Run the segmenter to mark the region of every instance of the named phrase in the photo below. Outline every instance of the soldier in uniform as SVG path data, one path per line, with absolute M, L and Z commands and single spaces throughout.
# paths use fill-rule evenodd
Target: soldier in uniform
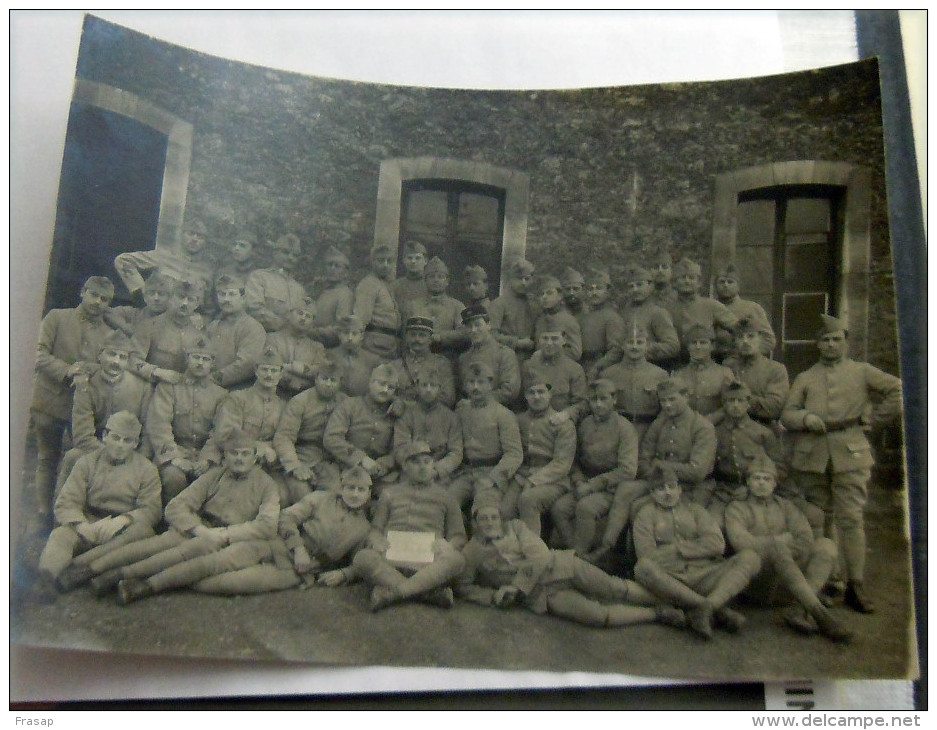
M 82 456 L 76 463 L 55 502 L 55 518 L 58 526 L 53 530 L 39 559 L 39 577 L 34 589 L 40 602 L 52 602 L 56 595 L 55 589 L 66 593 L 91 579 L 93 573 L 87 566 L 89 562 L 106 554 L 126 543 L 152 536 L 154 527 L 162 515 L 159 478 L 154 465 L 136 451 L 141 431 L 140 421 L 130 412 L 118 411 L 109 417 L 98 448 Z
M 576 463 L 571 474 L 572 490 L 562 496 L 555 502 L 551 511 L 555 528 L 565 546 L 571 548 L 580 556 L 585 556 L 594 548 L 599 521 L 607 515 L 618 487 L 623 482 L 633 481 L 636 477 L 639 439 L 636 431 L 625 417 L 615 412 L 616 400 L 616 385 L 606 378 L 589 382 L 589 401 L 590 414 L 583 418 L 577 429 L 578 449 Z
M 210 468 L 211 460 L 206 448 L 220 403 L 227 395 L 227 391 L 212 381 L 210 375 L 215 357 L 210 343 L 203 335 L 196 335 L 186 343 L 186 369 L 179 383 L 157 383 L 150 403 L 145 422 L 145 432 L 153 448 L 154 462 L 159 468 L 164 505 Z
M 432 338 L 433 351 L 445 354 L 451 361 L 466 342 L 466 336 L 462 327 L 461 312 L 465 308 L 463 304 L 446 293 L 449 282 L 449 272 L 444 262 L 435 256 L 427 264 L 424 270 L 424 276 L 427 292 L 425 296 L 411 301 L 411 316 L 417 315 L 429 318 L 433 321 L 434 328 Z
M 585 279 L 581 273 L 570 267 L 566 267 L 560 276 L 564 306 L 577 320 L 582 328 L 582 316 L 589 311 L 589 305 L 586 299 Z
M 303 301 L 306 297 L 305 287 L 291 276 L 291 272 L 295 270 L 301 251 L 301 245 L 298 237 L 293 234 L 285 234 L 274 243 L 272 266 L 268 268 L 255 270 L 246 278 L 245 293 L 247 310 L 264 328 L 268 333 L 277 331 L 285 325 L 289 311 Z
M 467 564 L 456 588 L 457 596 L 478 604 L 506 608 L 520 603 L 536 614 L 551 614 L 577 623 L 600 628 L 607 628 L 654 622 L 681 627 L 685 626 L 685 616 L 681 610 L 659 603 L 658 599 L 637 583 L 610 576 L 567 551 L 554 551 L 519 519 L 505 522 L 497 509 L 482 505 L 473 512 L 474 536 L 462 551 Z
M 570 489 L 569 474 L 576 456 L 576 428 L 570 419 L 556 419 L 557 413 L 551 404 L 551 387 L 548 381 L 534 374 L 524 388 L 528 409 L 517 417 L 525 459 L 515 472 L 501 505 L 501 510 L 508 520 L 517 515 L 536 536 L 542 537 L 541 515 L 548 512 L 557 500 Z
M 348 286 L 349 259 L 343 252 L 334 246 L 329 246 L 325 256 L 325 287 L 316 300 L 316 318 L 313 336 L 328 348 L 338 346 L 337 324 L 343 318 L 352 313 L 354 305 L 354 291 Z
M 613 383 L 617 394 L 616 409 L 622 415 L 634 426 L 640 439 L 659 413 L 660 409 L 657 393 L 657 388 L 660 383 L 668 378 L 667 372 L 646 360 L 646 355 L 649 343 L 646 331 L 637 327 L 631 328 L 623 342 L 624 357 L 621 362 L 606 369 L 601 376 Z
M 756 302 L 742 299 L 739 294 L 739 273 L 735 264 L 731 262 L 717 273 L 714 286 L 717 299 L 739 320 L 746 319 L 752 322 L 757 329 L 760 337 L 760 352 L 769 358 L 776 344 L 776 338 L 766 313 L 762 306 Z M 715 345 L 714 354 L 717 360 L 721 362 L 734 351 L 732 338 L 726 332 L 720 332 Z
M 165 517 L 171 528 L 161 535 L 132 543 L 114 551 L 91 566 L 98 572 L 105 564 L 109 568 L 92 581 L 97 591 L 102 592 L 117 583 L 118 602 L 123 605 L 166 591 L 191 586 L 202 579 L 273 560 L 279 512 L 278 490 L 273 480 L 259 467 L 252 439 L 238 430 L 228 433 L 224 446 L 224 463 L 198 478 L 166 506 Z
M 359 551 L 354 558 L 352 569 L 355 576 L 362 576 L 371 587 L 370 606 L 373 612 L 397 603 L 414 599 L 451 609 L 454 602 L 452 591 L 448 584 L 461 573 L 465 563 L 460 552 L 466 541 L 465 528 L 458 505 L 450 494 L 434 480 L 434 460 L 428 443 L 415 441 L 404 447 L 401 454 L 405 476 L 399 483 L 388 487 L 381 496 L 374 514 L 369 548 Z M 386 534 L 391 531 L 433 533 L 432 560 L 421 564 L 397 565 L 388 558 L 389 543 Z
M 152 392 L 151 384 L 126 371 L 134 344 L 121 332 L 113 331 L 105 338 L 98 359 L 99 369 L 88 378 L 77 385 L 73 397 L 71 428 L 73 448 L 64 454 L 58 476 L 56 494 L 77 460 L 82 455 L 100 447 L 99 437 L 111 415 L 120 411 L 130 412 L 140 420 L 144 420 Z M 150 456 L 148 440 L 142 439 L 140 445 L 141 455 Z
M 672 309 L 673 321 L 681 343 L 680 360 L 685 363 L 689 358 L 687 347 L 687 334 L 692 326 L 700 324 L 713 328 L 715 332 L 720 328 L 732 333 L 737 323 L 738 317 L 716 300 L 699 295 L 701 268 L 695 261 L 684 258 L 673 267 L 674 287 L 677 293 L 677 297 Z
M 415 400 L 418 396 L 416 383 L 421 372 L 434 369 L 441 388 L 440 400 L 450 409 L 455 405 L 456 397 L 455 377 L 451 363 L 445 356 L 431 353 L 430 346 L 434 338 L 434 320 L 421 316 L 414 316 L 407 320 L 404 333 L 404 340 L 401 357 L 391 363 L 398 373 L 397 395 L 404 399 Z
M 487 272 L 481 266 L 475 265 L 470 265 L 465 267 L 463 274 L 463 279 L 464 287 L 468 295 L 466 307 L 482 307 L 486 309 L 490 308 L 491 302 L 489 295 Z
M 374 368 L 370 378 L 367 395 L 347 398 L 336 407 L 327 422 L 323 437 L 323 445 L 332 457 L 347 468 L 360 465 L 369 473 L 373 482 L 375 496 L 379 495 L 382 484 L 395 470 L 393 447 L 394 418 L 389 411 L 397 389 L 397 370 L 386 362 Z
M 156 270 L 146 280 L 143 286 L 142 292 L 144 307 L 130 306 L 111 307 L 107 315 L 108 324 L 121 330 L 125 335 L 132 337 L 140 325 L 162 314 L 167 310 L 172 294 L 173 280 L 169 277 Z
M 179 382 L 186 367 L 184 344 L 188 339 L 197 335 L 199 331 L 192 323 L 192 317 L 202 302 L 203 294 L 200 281 L 181 280 L 174 283 L 173 294 L 167 311 L 137 328 L 135 339 L 140 348 L 131 354 L 130 371 L 151 382 Z
M 685 343 L 690 359 L 689 363 L 677 370 L 675 374 L 687 384 L 690 407 L 697 412 L 713 420 L 712 415 L 719 411 L 721 404 L 721 395 L 724 387 L 736 379 L 731 369 L 713 361 L 712 357 L 715 335 L 713 329 L 705 325 L 694 325 L 685 332 Z
M 536 303 L 532 301 L 529 295 L 532 288 L 533 274 L 535 270 L 534 265 L 525 260 L 518 260 L 511 263 L 508 268 L 508 289 L 494 300 L 488 308 L 492 330 L 498 342 L 510 348 L 518 354 L 519 361 L 525 358 L 534 348 L 534 325 L 539 312 Z
M 427 250 L 425 245 L 418 241 L 408 241 L 404 246 L 403 258 L 404 276 L 394 279 L 391 285 L 391 290 L 397 305 L 402 321 L 414 313 L 413 304 L 427 296 L 427 287 L 424 279 L 427 262 Z
M 203 295 L 209 292 L 214 278 L 214 269 L 207 255 L 205 248 L 207 241 L 207 227 L 200 221 L 193 221 L 186 224 L 182 236 L 181 245 L 179 251 L 170 251 L 165 248 L 119 254 L 115 259 L 114 266 L 131 295 L 138 293 L 144 288 L 146 274 L 150 274 L 156 270 L 174 282 L 185 280 L 200 282 Z
M 355 397 L 367 395 L 372 370 L 384 361 L 381 356 L 363 349 L 364 326 L 356 315 L 347 315 L 339 320 L 336 325 L 340 345 L 327 353 L 337 366 L 341 377 L 343 390 L 347 395 Z
M 220 444 L 225 443 L 231 433 L 240 432 L 253 441 L 258 462 L 275 481 L 280 490 L 281 503 L 288 506 L 289 495 L 279 469 L 278 455 L 273 445 L 273 437 L 287 402 L 276 392 L 283 373 L 283 361 L 275 351 L 267 348 L 256 368 L 254 384 L 249 388 L 230 393 L 219 405 L 216 413 L 214 429 L 203 453 L 212 463 L 222 462 L 222 450 Z
M 232 241 L 223 265 L 217 270 L 216 279 L 222 275 L 229 275 L 241 280 L 245 281 L 252 272 L 258 268 L 255 254 L 258 243 L 256 235 L 248 230 L 240 230 L 235 235 Z
M 534 341 L 538 342 L 541 333 L 548 332 L 562 331 L 564 338 L 563 349 L 570 358 L 578 363 L 582 355 L 582 340 L 580 326 L 575 317 L 563 307 L 562 288 L 557 277 L 547 276 L 541 279 L 539 299 L 540 312 L 535 321 L 534 328 Z
M 638 481 L 619 483 L 609 514 L 607 525 L 599 547 L 588 558 L 592 563 L 602 559 L 615 547 L 622 532 L 638 511 L 649 501 L 646 497 L 650 489 L 649 477 L 656 470 L 669 468 L 690 491 L 687 496 L 704 507 L 708 504 L 712 485 L 707 479 L 714 467 L 716 448 L 715 428 L 710 421 L 690 408 L 686 384 L 678 378 L 671 377 L 658 384 L 657 393 L 662 411 L 642 437 L 639 447 Z
M 499 403 L 506 405 L 512 405 L 520 393 L 521 385 L 520 369 L 514 352 L 508 347 L 499 343 L 494 336 L 488 313 L 483 307 L 469 307 L 462 311 L 462 319 L 471 341 L 470 348 L 459 356 L 459 378 L 463 392 L 467 393 L 466 386 L 472 365 L 483 364 L 493 375 L 494 396 Z
M 671 254 L 661 247 L 654 255 L 648 263 L 648 268 L 653 278 L 653 290 L 650 298 L 654 303 L 668 311 L 673 319 L 675 311 L 674 307 L 677 296 L 672 284 L 674 273 L 674 263 Z
M 445 378 L 436 368 L 426 368 L 417 375 L 414 385 L 416 397 L 404 403 L 402 412 L 395 422 L 393 440 L 395 452 L 398 456 L 398 461 L 402 466 L 401 452 L 414 440 L 430 444 L 434 461 L 435 479 L 442 483 L 447 483 L 450 476 L 463 461 L 463 441 L 461 427 L 458 417 L 441 399 L 441 384 Z
M 742 383 L 734 381 L 723 387 L 721 395 L 721 410 L 723 417 L 716 426 L 716 456 L 713 477 L 712 499 L 707 509 L 720 526 L 724 527 L 725 508 L 731 501 L 746 498 L 748 494 L 746 479 L 751 462 L 763 453 L 768 455 L 775 464 L 783 464 L 783 452 L 780 442 L 771 429 L 751 419 L 748 413 L 751 397 L 749 389 Z
M 777 472 L 773 461 L 762 453 L 749 463 L 747 473 L 749 495 L 746 499 L 734 501 L 726 508 L 725 530 L 729 543 L 735 551 L 751 549 L 758 553 L 762 563 L 762 571 L 755 577 L 753 587 L 761 582 L 769 584 L 779 581 L 795 598 L 798 604 L 786 613 L 785 620 L 793 628 L 802 633 L 820 632 L 835 642 L 848 643 L 853 636 L 828 611 L 818 594 L 831 573 L 836 559 L 836 545 L 827 538 L 815 539 L 806 518 L 794 504 L 776 495 Z
M 863 581 L 866 555 L 866 539 L 863 514 L 873 461 L 870 445 L 865 433 L 870 414 L 875 418 L 897 417 L 901 410 L 901 380 L 868 364 L 847 358 L 847 331 L 844 322 L 822 314 L 822 324 L 817 341 L 820 358 L 816 364 L 796 377 L 787 398 L 781 417 L 782 425 L 793 433 L 792 473 L 798 487 L 807 500 L 825 512 L 827 534 L 831 536 L 834 525 L 838 528 L 847 577 L 846 605 L 861 613 L 871 613 L 875 606 L 865 593 Z M 882 400 L 873 406 L 872 395 Z
M 281 393 L 287 397 L 291 397 L 308 388 L 314 384 L 316 373 L 323 364 L 327 354 L 323 345 L 311 337 L 316 311 L 312 300 L 307 297 L 293 306 L 289 313 L 284 327 L 267 335 L 264 348 L 272 348 L 279 354 L 284 363 L 284 374 L 280 384 Z
M 541 380 L 550 386 L 552 408 L 558 411 L 567 411 L 574 418 L 580 413 L 580 406 L 585 410 L 586 392 L 586 377 L 581 365 L 570 358 L 564 349 L 565 335 L 561 329 L 544 329 L 538 336 L 538 350 L 523 364 L 521 380 L 525 393 L 532 382 Z
M 381 245 L 371 250 L 371 272 L 360 281 L 355 290 L 355 299 L 353 311 L 363 325 L 365 332 L 362 344 L 363 349 L 379 356 L 384 360 L 390 360 L 397 356 L 399 341 L 398 337 L 401 324 L 401 314 L 391 287 L 394 280 L 395 263 L 393 250 L 389 246 Z
M 673 323 L 670 310 L 653 299 L 654 287 L 652 273 L 638 266 L 628 269 L 628 302 L 622 311 L 625 332 L 630 333 L 636 327 L 645 331 L 648 337 L 647 360 L 664 368 L 671 368 L 675 363 L 680 350 L 680 341 Z
M 474 362 L 466 367 L 463 383 L 468 399 L 459 402 L 456 408 L 463 436 L 463 460 L 461 468 L 454 474 L 449 488 L 462 508 L 474 500 L 475 504 L 486 503 L 500 506 L 511 479 L 523 461 L 523 448 L 516 415 L 495 399 L 493 389 L 494 376 L 490 367 L 482 362 Z
M 766 426 L 777 429 L 777 422 L 789 390 L 789 379 L 786 367 L 782 363 L 771 360 L 762 353 L 760 346 L 762 342 L 762 329 L 755 321 L 742 317 L 736 328 L 735 355 L 724 360 L 724 364 L 733 371 L 737 379 L 746 385 L 751 393 L 749 413 L 753 419 Z
M 273 443 L 284 473 L 289 502 L 295 504 L 313 489 L 337 492 L 341 489 L 339 467 L 327 457 L 323 439 L 327 423 L 336 408 L 349 397 L 341 391 L 341 379 L 339 368 L 329 360 L 325 360 L 317 372 L 314 386 L 294 396 L 286 405 L 274 434 Z
M 724 558 L 725 540 L 722 531 L 701 505 L 683 498 L 680 482 L 672 468 L 666 465 L 656 466 L 651 476 L 651 501 L 639 511 L 634 523 L 634 541 L 637 558 L 634 574 L 637 582 L 665 601 L 686 609 L 688 628 L 705 640 L 713 638 L 713 623 L 731 633 L 740 631 L 746 618 L 726 605 L 745 589 L 761 568 L 759 554 L 750 548 L 744 548 L 728 559 Z
M 215 383 L 229 389 L 246 386 L 253 377 L 256 366 L 263 352 L 267 333 L 261 324 L 246 312 L 246 300 L 243 280 L 232 275 L 222 274 L 216 281 L 215 290 L 219 311 L 218 316 L 207 325 L 206 332 L 215 356 L 211 377 Z
M 606 368 L 620 361 L 623 355 L 622 344 L 625 334 L 624 321 L 610 300 L 611 290 L 611 281 L 606 271 L 591 270 L 586 281 L 586 296 L 588 300 L 588 307 L 579 317 L 581 330 L 583 351 L 580 362 L 587 376 L 595 377 Z
M 97 359 L 103 343 L 112 329 L 104 320 L 114 294 L 113 283 L 105 277 L 89 277 L 82 288 L 80 305 L 69 309 L 53 309 L 44 316 L 39 332 L 33 393 L 30 407 L 32 428 L 38 451 L 35 477 L 36 509 L 39 520 L 45 520 L 51 514 L 55 477 L 62 450 L 63 437 L 70 425 L 73 401 L 71 388 L 89 377 L 97 366 Z

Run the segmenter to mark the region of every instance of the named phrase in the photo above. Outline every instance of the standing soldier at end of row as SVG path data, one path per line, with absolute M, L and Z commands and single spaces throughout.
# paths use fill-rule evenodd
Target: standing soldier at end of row
M 870 414 L 880 420 L 898 415 L 901 410 L 901 381 L 871 365 L 849 359 L 846 355 L 848 345 L 846 324 L 833 316 L 822 315 L 822 324 L 817 341 L 820 357 L 817 363 L 795 378 L 781 416 L 781 423 L 793 434 L 792 475 L 806 500 L 823 509 L 826 516 L 825 531 L 831 537 L 835 528 L 840 532 L 840 547 L 847 574 L 846 605 L 861 613 L 873 613 L 874 605 L 865 592 L 863 583 L 866 555 L 866 538 L 863 514 L 873 462 L 870 444 L 865 432 L 870 424 Z M 873 406 L 873 397 L 880 401 Z

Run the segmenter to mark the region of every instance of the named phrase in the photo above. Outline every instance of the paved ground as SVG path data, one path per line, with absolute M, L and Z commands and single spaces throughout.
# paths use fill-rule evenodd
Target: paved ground
M 912 670 L 911 606 L 907 540 L 899 491 L 874 490 L 869 507 L 869 561 L 867 581 L 879 611 L 867 617 L 838 606 L 834 611 L 859 637 L 850 647 L 836 646 L 822 638 L 798 636 L 781 624 L 779 609 L 741 606 L 750 621 L 738 636 L 718 632 L 713 642 L 704 642 L 685 632 L 652 624 L 612 630 L 590 629 L 516 608 L 507 612 L 463 603 L 448 611 L 423 605 L 401 605 L 373 615 L 367 609 L 367 591 L 360 585 L 334 589 L 293 590 L 260 596 L 220 597 L 183 592 L 162 595 L 122 608 L 112 598 L 97 599 L 86 589 L 61 597 L 53 606 L 15 605 L 11 621 L 11 641 L 34 645 L 76 648 L 130 654 L 158 654 L 357 665 L 398 665 L 526 670 L 610 672 L 647 676 L 748 680 L 795 678 L 906 678 Z

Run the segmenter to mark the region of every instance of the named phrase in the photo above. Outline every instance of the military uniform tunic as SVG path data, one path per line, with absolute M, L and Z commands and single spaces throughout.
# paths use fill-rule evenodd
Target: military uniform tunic
M 369 396 L 347 398 L 335 408 L 327 423 L 323 438 L 323 443 L 327 451 L 333 455 L 335 459 L 349 467 L 359 464 L 366 455 L 374 460 L 392 454 L 394 419 L 387 415 L 388 404 L 378 404 Z
M 680 341 L 669 310 L 649 299 L 639 304 L 629 303 L 622 309 L 622 316 L 624 323 L 624 338 L 628 337 L 636 327 L 644 330 L 647 334 L 648 342 L 647 359 L 652 362 L 668 362 L 677 356 L 680 350 Z
M 539 308 L 526 297 L 520 297 L 509 290 L 492 301 L 488 310 L 490 318 L 491 327 L 496 339 L 502 344 L 515 350 L 518 339 L 534 339 L 534 325 L 539 314 Z
M 386 359 L 396 356 L 401 320 L 400 311 L 389 284 L 371 272 L 360 281 L 355 290 L 354 313 L 366 327 L 364 342 L 364 348 Z
M 379 355 L 363 349 L 352 351 L 339 347 L 328 351 L 331 358 L 335 364 L 342 380 L 342 389 L 347 395 L 355 397 L 366 395 L 373 369 L 378 365 L 382 364 L 383 360 Z
M 695 325 L 702 325 L 718 331 L 719 327 L 732 331 L 738 322 L 737 317 L 723 305 L 714 299 L 695 294 L 690 297 L 677 297 L 673 307 L 673 322 L 681 343 L 681 350 L 685 355 L 687 345 L 685 338 L 688 331 Z
M 593 365 L 598 365 L 600 369 L 619 361 L 623 354 L 622 347 L 625 331 L 625 322 L 611 303 L 607 302 L 597 309 L 587 309 L 578 317 L 582 338 L 582 354 L 580 362 L 586 371 Z
M 526 390 L 533 377 L 541 378 L 550 385 L 551 405 L 555 410 L 559 411 L 585 402 L 587 394 L 586 376 L 581 365 L 563 353 L 551 361 L 546 359 L 539 349 L 522 366 L 522 391 Z
M 249 275 L 245 284 L 245 296 L 247 312 L 259 322 L 267 332 L 274 332 L 284 327 L 290 310 L 302 305 L 306 297 L 305 287 L 293 278 L 284 269 L 260 269 L 254 271 Z
M 186 343 L 192 340 L 199 335 L 199 330 L 193 326 L 189 317 L 183 317 L 171 312 L 167 312 L 150 320 L 139 328 L 134 338 L 139 347 L 139 352 L 132 352 L 129 367 L 132 372 L 150 381 L 155 381 L 154 371 L 158 368 L 184 373 L 186 369 Z
M 284 471 L 289 472 L 300 466 L 313 467 L 327 458 L 324 448 L 323 439 L 328 421 L 336 409 L 349 398 L 343 393 L 338 393 L 330 400 L 323 400 L 313 387 L 291 398 L 283 411 L 273 439 L 273 443 Z
M 561 306 L 552 311 L 542 310 L 534 323 L 534 339 L 535 345 L 540 335 L 544 332 L 562 331 L 565 337 L 565 342 L 563 348 L 564 352 L 574 361 L 578 363 L 582 355 L 583 348 L 581 331 L 579 323 L 571 313 Z
M 152 393 L 152 385 L 129 372 L 122 372 L 114 379 L 99 369 L 87 382 L 79 385 L 75 389 L 72 412 L 72 435 L 74 447 L 86 451 L 96 449 L 108 418 L 119 411 L 128 411 L 134 415 L 142 422 L 146 421 L 147 410 Z
M 340 495 L 329 492 L 320 491 L 311 493 L 295 504 L 280 511 L 279 532 L 290 552 L 302 546 L 312 558 L 320 560 L 325 565 L 337 565 L 350 559 L 356 551 L 364 546 L 371 528 L 366 515 L 366 508 L 352 509 L 347 506 Z
M 338 344 L 336 325 L 344 317 L 352 314 L 354 306 L 354 291 L 344 282 L 328 288 L 321 292 L 316 301 L 316 308 L 315 325 L 313 332 L 315 337 L 328 347 Z
M 220 374 L 220 384 L 226 388 L 231 388 L 248 382 L 252 379 L 263 352 L 266 336 L 266 332 L 260 323 L 244 311 L 231 315 L 221 315 L 207 325 L 206 332 L 215 359 L 212 368 Z
M 219 406 L 227 395 L 227 391 L 207 378 L 196 379 L 187 376 L 179 383 L 158 383 L 149 406 L 144 428 L 153 448 L 156 465 L 166 464 L 176 458 L 198 459 L 203 457 L 203 450 L 208 442 Z M 206 451 L 204 458 L 209 457 Z
M 427 407 L 422 402 L 410 401 L 405 404 L 405 411 L 395 422 L 393 439 L 395 451 L 399 453 L 402 447 L 414 441 L 425 441 L 431 448 L 437 474 L 442 479 L 447 478 L 463 461 L 463 441 L 461 423 L 453 410 L 438 401 Z
M 646 432 L 649 426 L 657 416 L 660 410 L 657 388 L 658 384 L 668 378 L 668 373 L 661 368 L 645 360 L 636 363 L 624 358 L 621 362 L 603 371 L 602 376 L 615 384 L 617 389 L 616 400 L 616 408 L 619 413 L 627 418 L 641 436 Z
M 737 356 L 725 359 L 724 364 L 732 370 L 740 381 L 750 389 L 751 395 L 749 414 L 758 421 L 767 424 L 778 420 L 790 387 L 787 370 L 783 364 L 769 359 L 760 354 L 750 357 Z
M 723 387 L 736 380 L 732 370 L 711 360 L 700 363 L 692 361 L 675 372 L 675 376 L 681 378 L 686 384 L 688 388 L 688 396 L 690 407 L 702 415 L 709 415 L 721 409 L 721 394 Z
M 114 330 L 100 317 L 90 317 L 78 308 L 68 309 L 53 309 L 42 319 L 37 347 L 36 370 L 31 409 L 64 421 L 70 420 L 72 407 L 72 391 L 65 372 L 76 362 L 88 363 L 90 370 L 96 369 L 98 356 L 105 338 Z
M 222 444 L 234 430 L 240 429 L 249 437 L 272 447 L 272 440 L 286 403 L 284 399 L 277 394 L 268 392 L 256 384 L 250 388 L 230 393 L 219 405 L 216 414 L 214 430 L 206 451 L 211 461 L 219 464 L 222 460 Z
M 511 404 L 517 399 L 521 389 L 521 381 L 520 368 L 514 352 L 506 346 L 500 344 L 492 339 L 480 345 L 473 345 L 459 357 L 459 370 L 460 380 L 463 386 L 468 379 L 470 365 L 475 362 L 480 362 L 489 367 L 494 374 L 493 391 L 496 399 L 503 404 Z
M 418 355 L 412 352 L 404 352 L 400 358 L 391 362 L 398 375 L 397 395 L 403 398 L 414 400 L 418 398 L 416 382 L 420 375 L 431 370 L 435 371 L 440 387 L 439 400 L 451 409 L 455 404 L 456 400 L 455 376 L 451 362 L 444 356 L 431 353 Z
M 284 329 L 267 335 L 264 349 L 273 349 L 284 363 L 283 375 L 278 388 L 288 395 L 294 395 L 314 385 L 316 375 L 324 363 L 327 356 L 326 350 L 321 343 L 304 335 L 294 335 Z

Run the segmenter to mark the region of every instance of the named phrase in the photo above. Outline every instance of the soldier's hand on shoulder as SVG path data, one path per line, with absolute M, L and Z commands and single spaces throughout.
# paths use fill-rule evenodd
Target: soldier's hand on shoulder
M 310 481 L 313 477 L 313 470 L 309 467 L 304 465 L 300 465 L 291 470 L 291 475 L 295 478 L 302 481 Z
M 168 369 L 162 368 L 156 368 L 153 372 L 153 377 L 157 379 L 160 382 L 175 384 L 181 382 L 183 377 L 182 373 Z

